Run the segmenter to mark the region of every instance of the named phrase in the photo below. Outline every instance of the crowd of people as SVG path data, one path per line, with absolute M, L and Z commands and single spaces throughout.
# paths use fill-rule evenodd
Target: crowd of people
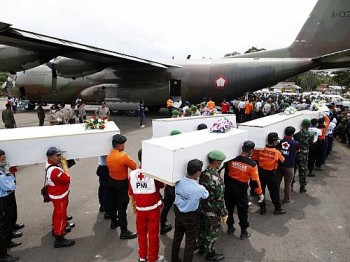
M 124 150 L 127 137 L 120 135 L 114 135 L 112 141 L 113 150 L 106 156 L 100 156 L 96 173 L 99 177 L 99 185 L 98 194 L 100 206 L 99 211 L 104 213 L 104 217 L 110 220 L 110 230 L 121 229 L 120 240 L 138 238 L 139 250 L 139 261 L 164 261 L 165 257 L 159 254 L 159 234 L 166 234 L 173 229 L 172 225 L 167 223 L 167 215 L 174 204 L 175 218 L 174 234 L 171 255 L 171 262 L 192 261 L 196 249 L 208 261 L 222 261 L 225 255 L 217 251 L 215 244 L 223 224 L 227 225 L 226 234 L 231 235 L 236 231 L 234 215 L 235 208 L 238 216 L 240 231 L 240 239 L 244 240 L 250 237 L 248 215 L 250 200 L 248 194 L 249 186 L 251 198 L 260 206 L 260 214 L 265 216 L 268 206 L 265 200 L 266 186 L 274 207 L 273 214 L 282 215 L 286 213 L 285 206 L 293 203 L 292 190 L 298 176 L 300 194 L 307 193 L 307 180 L 321 172 L 329 154 L 331 154 L 334 136 L 338 136 L 342 139 L 349 139 L 349 135 L 346 131 L 350 122 L 348 112 L 333 105 L 329 112 L 318 119 L 303 119 L 300 132 L 295 133 L 295 128 L 290 126 L 285 128 L 285 135 L 282 139 L 274 132 L 268 134 L 266 148 L 256 151 L 254 141 L 244 141 L 241 154 L 233 159 L 227 159 L 223 152 L 216 150 L 207 153 L 209 165 L 204 168 L 201 160 L 193 159 L 187 163 L 187 174 L 173 186 L 166 185 L 142 173 L 142 150 L 138 152 L 139 166 Z M 49 198 L 53 205 L 52 223 L 55 248 L 67 247 L 75 245 L 74 239 L 68 239 L 64 236 L 76 225 L 67 221 L 73 218 L 67 214 L 70 179 L 67 161 L 62 157 L 63 151 L 55 147 L 50 147 L 46 152 L 47 160 L 45 171 Z M 25 225 L 17 224 L 17 209 L 15 195 L 15 178 L 13 170 L 7 169 L 5 152 L 0 150 L 0 261 L 15 261 L 19 258 L 8 254 L 7 250 L 21 244 L 12 240 L 16 235 L 16 231 Z M 249 113 L 242 104 L 252 103 L 253 112 L 256 107 L 253 102 L 238 100 L 233 104 L 224 100 L 220 108 L 226 113 L 236 110 L 234 105 L 243 110 L 240 115 L 242 121 L 260 117 L 259 111 Z M 214 102 L 210 99 L 197 107 L 187 104 L 183 112 L 173 109 L 169 110 L 173 116 L 190 114 L 201 115 L 202 111 L 210 114 L 217 110 Z M 68 110 L 62 105 L 55 111 L 54 124 L 72 123 L 77 115 L 68 112 L 76 112 L 74 103 Z M 130 199 L 136 218 L 136 233 L 128 229 L 127 209 Z M 98 117 L 109 117 L 109 110 L 103 102 L 94 114 Z M 181 260 L 179 253 L 184 234 L 186 238 L 185 249 Z M 267 98 L 261 112 L 263 117 L 265 105 L 269 104 L 271 109 L 274 102 Z M 175 130 L 168 135 L 178 135 L 182 133 Z M 283 192 L 279 191 L 284 180 Z M 198 129 L 207 128 L 201 124 Z M 164 188 L 163 196 L 159 191 Z M 78 111 L 84 106 L 82 102 Z

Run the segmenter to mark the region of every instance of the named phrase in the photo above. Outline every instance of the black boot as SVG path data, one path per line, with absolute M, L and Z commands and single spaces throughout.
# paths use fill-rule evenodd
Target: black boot
M 307 191 L 305 187 L 306 186 L 300 186 L 300 188 L 299 192 L 302 193 L 306 193 Z
M 118 227 L 118 223 L 117 220 L 115 220 L 111 219 L 110 229 L 112 229 L 112 230 L 117 228 Z
M 75 243 L 75 241 L 71 239 L 67 239 L 62 236 L 55 236 L 55 240 L 56 239 L 54 243 L 54 247 L 57 248 L 73 246 Z
M 7 254 L 1 255 L 0 256 L 0 262 L 11 262 L 16 261 L 20 258 L 17 256 L 13 256 L 6 253 Z
M 260 214 L 263 215 L 267 214 L 266 213 L 266 207 L 265 206 L 261 206 L 260 210 Z
M 162 226 L 161 224 L 160 233 L 162 235 L 163 235 L 167 233 L 172 230 L 172 225 L 168 224 L 167 226 L 167 224 L 163 224 Z
M 16 224 L 18 223 L 16 223 L 13 228 L 14 232 L 15 231 L 19 230 L 25 227 L 26 226 L 22 223 Z
M 246 230 L 242 230 L 240 235 L 240 239 L 243 240 L 248 239 L 249 238 L 251 234 Z
M 120 238 L 120 239 L 124 240 L 122 239 L 132 239 L 137 238 L 137 233 L 129 231 L 130 230 L 125 229 L 121 231 Z
M 280 208 L 279 209 L 275 209 L 274 213 L 275 215 L 279 215 L 286 214 L 286 211 L 284 209 Z
M 224 255 L 223 254 L 219 254 L 214 251 L 215 252 L 208 253 L 206 257 L 206 260 L 211 261 L 220 261 L 224 259 Z
M 67 222 L 66 225 L 66 229 L 68 227 L 72 229 L 73 228 L 75 227 L 75 223 L 71 222 L 73 223 L 70 222 Z

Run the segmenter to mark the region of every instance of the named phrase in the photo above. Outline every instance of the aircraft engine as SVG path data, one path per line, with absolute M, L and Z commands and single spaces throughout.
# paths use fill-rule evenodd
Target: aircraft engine
M 15 47 L 3 45 L 0 45 L 0 71 L 5 72 L 9 71 L 12 72 L 17 72 L 33 68 L 47 61 L 39 56 L 36 52 L 23 49 Z
M 99 104 L 103 101 L 104 101 L 106 97 L 117 97 L 117 94 L 118 84 L 106 83 L 102 84 L 100 84 L 88 87 L 81 91 L 78 96 L 79 97 L 84 101 L 95 102 L 93 103 Z
M 68 58 L 66 57 L 57 57 L 46 64 L 59 76 L 67 78 L 76 78 L 86 76 L 100 71 L 104 68 L 102 68 L 98 65 L 80 60 Z

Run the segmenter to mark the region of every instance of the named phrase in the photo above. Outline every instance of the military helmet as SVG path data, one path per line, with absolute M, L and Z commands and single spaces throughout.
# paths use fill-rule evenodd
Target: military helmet
M 209 152 L 208 157 L 209 158 L 213 160 L 220 161 L 222 161 L 226 159 L 226 158 L 225 154 L 221 151 L 217 150 L 212 150 L 214 151 Z

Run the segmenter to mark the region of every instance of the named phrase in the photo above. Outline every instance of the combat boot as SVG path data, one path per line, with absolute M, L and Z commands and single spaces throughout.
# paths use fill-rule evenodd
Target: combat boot
M 172 225 L 168 224 L 167 226 L 167 224 L 163 224 L 162 226 L 161 224 L 160 233 L 162 235 L 163 235 L 167 233 L 172 230 Z
M 75 243 L 75 241 L 71 239 L 67 239 L 62 236 L 55 236 L 56 239 L 54 243 L 54 248 L 58 248 L 65 247 L 73 246 Z
M 120 239 L 124 240 L 125 239 L 132 239 L 137 238 L 137 233 L 129 231 L 130 230 L 124 229 L 126 230 L 122 230 L 120 235 Z
M 111 219 L 110 229 L 112 229 L 112 230 L 117 228 L 118 227 L 118 223 L 117 220 Z
M 309 171 L 308 176 L 309 177 L 315 177 L 315 173 L 314 175 L 312 171 Z
M 260 209 L 260 213 L 261 215 L 265 215 L 266 213 L 266 207 L 261 207 Z
M 206 260 L 211 261 L 220 261 L 224 259 L 224 255 L 223 254 L 219 254 L 214 251 L 215 252 L 208 253 L 206 256 Z
M 299 192 L 302 193 L 306 193 L 307 191 L 305 187 L 306 186 L 300 186 L 300 188 Z
M 241 234 L 240 235 L 240 239 L 243 240 L 247 239 L 252 235 L 246 230 L 242 230 Z
M 235 230 L 236 230 L 234 226 L 230 227 L 228 227 L 226 234 L 229 235 L 233 234 Z
M 6 254 L 0 256 L 0 262 L 11 262 L 16 261 L 20 258 L 17 256 L 13 256 L 6 253 Z
M 281 209 L 275 209 L 274 214 L 277 215 L 286 214 L 286 211 L 284 209 L 280 208 Z

